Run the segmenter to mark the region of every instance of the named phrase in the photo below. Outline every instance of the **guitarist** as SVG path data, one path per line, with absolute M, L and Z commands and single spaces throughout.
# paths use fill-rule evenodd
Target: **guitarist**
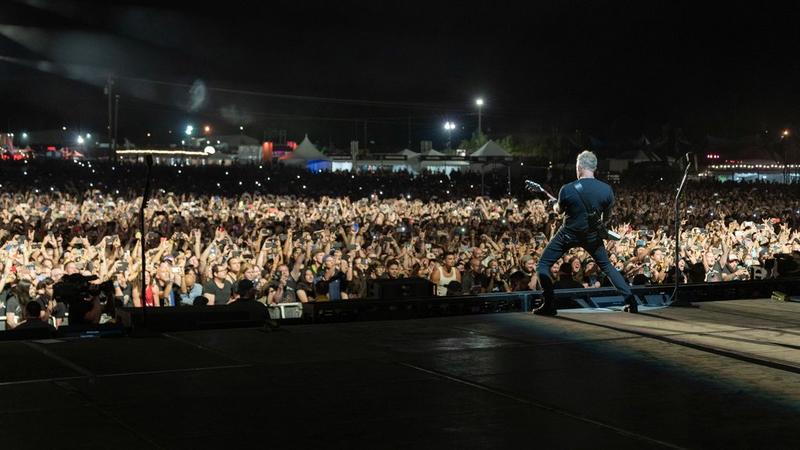
M 556 316 L 557 312 L 554 294 L 554 282 L 551 277 L 551 267 L 570 248 L 581 246 L 590 254 L 618 291 L 625 296 L 625 312 L 638 313 L 638 306 L 629 286 L 623 277 L 610 262 L 602 239 L 607 238 L 604 224 L 610 220 L 614 197 L 612 188 L 607 184 L 594 178 L 597 165 L 597 157 L 591 151 L 584 151 L 577 156 L 576 169 L 578 180 L 563 186 L 557 199 L 548 194 L 554 204 L 555 213 L 564 213 L 564 223 L 546 247 L 537 265 L 537 274 L 543 290 L 543 304 L 532 312 L 538 315 Z M 602 219 L 597 215 L 602 213 Z

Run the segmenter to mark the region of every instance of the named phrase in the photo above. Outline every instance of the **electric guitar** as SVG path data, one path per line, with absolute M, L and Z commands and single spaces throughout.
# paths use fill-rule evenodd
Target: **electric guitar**
M 543 193 L 547 196 L 549 201 L 555 203 L 559 200 L 546 190 L 538 183 L 531 180 L 525 180 L 524 183 L 527 190 L 534 193 Z
M 544 193 L 548 198 L 551 203 L 557 203 L 558 199 L 543 188 L 540 184 L 535 182 L 531 180 L 525 180 L 524 184 L 527 190 L 531 192 L 538 193 Z M 604 224 L 600 233 L 603 239 L 612 240 L 620 240 L 622 236 L 615 232 L 611 230 L 607 230 Z

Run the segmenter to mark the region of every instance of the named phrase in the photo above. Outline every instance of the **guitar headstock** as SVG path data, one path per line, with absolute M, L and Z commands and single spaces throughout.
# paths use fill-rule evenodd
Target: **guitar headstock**
M 540 193 L 546 193 L 545 191 L 540 184 L 535 182 L 531 180 L 525 180 L 524 184 L 526 189 L 531 192 Z

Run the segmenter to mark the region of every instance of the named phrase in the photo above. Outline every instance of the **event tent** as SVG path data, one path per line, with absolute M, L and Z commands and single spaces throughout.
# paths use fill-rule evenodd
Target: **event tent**
M 303 166 L 312 171 L 327 170 L 331 170 L 331 159 L 327 157 L 319 151 L 306 135 L 303 140 L 294 151 L 280 159 L 285 164 L 293 166 Z
M 469 158 L 508 158 L 512 156 L 511 154 L 504 149 L 498 144 L 491 140 L 489 140 L 480 148 L 471 154 Z

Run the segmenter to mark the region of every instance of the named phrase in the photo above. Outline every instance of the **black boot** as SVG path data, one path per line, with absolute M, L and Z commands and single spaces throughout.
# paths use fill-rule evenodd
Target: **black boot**
M 626 303 L 623 309 L 624 312 L 633 313 L 638 313 L 638 303 L 635 296 L 633 295 L 629 295 L 631 296 L 626 297 L 625 302 Z
M 542 304 L 531 312 L 536 315 L 553 316 L 557 316 L 557 309 L 555 303 L 555 298 L 549 300 L 544 297 Z

